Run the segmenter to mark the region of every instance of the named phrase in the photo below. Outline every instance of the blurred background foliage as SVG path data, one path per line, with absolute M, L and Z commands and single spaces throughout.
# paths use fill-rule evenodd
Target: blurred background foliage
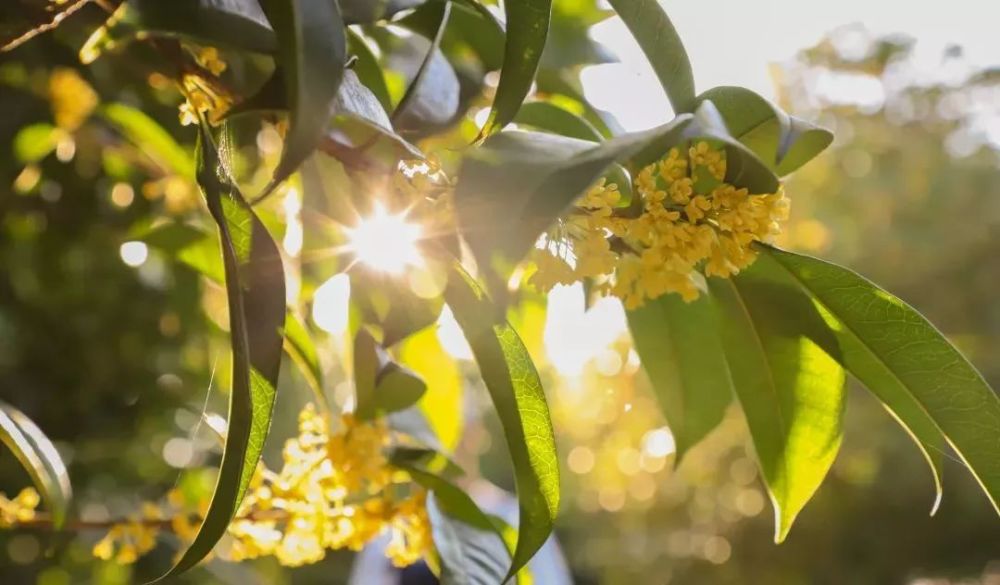
M 218 458 L 214 435 L 199 424 L 201 411 L 224 412 L 228 354 L 222 292 L 176 257 L 140 242 L 151 226 L 168 219 L 206 226 L 199 196 L 185 174 L 196 131 L 178 124 L 178 94 L 163 80 L 143 73 L 143 51 L 81 67 L 75 52 L 100 16 L 83 9 L 72 23 L 0 57 L 0 374 L 0 397 L 24 410 L 55 440 L 69 465 L 82 518 L 96 520 L 128 515 L 178 482 L 192 490 L 211 489 L 212 477 L 197 468 Z M 586 303 L 581 289 L 559 288 L 546 301 L 527 291 L 512 310 L 512 321 L 544 368 L 564 469 L 564 502 L 557 535 L 576 583 L 997 583 L 1000 578 L 1000 528 L 987 502 L 964 473 L 948 473 L 941 512 L 929 518 L 934 486 L 919 453 L 875 401 L 855 390 L 842 451 L 830 477 L 782 547 L 771 543 L 771 521 L 739 416 L 733 416 L 672 471 L 673 443 L 629 343 L 620 306 L 607 299 Z M 872 38 L 861 28 L 841 29 L 773 72 L 783 107 L 835 130 L 835 146 L 795 176 L 788 186 L 794 215 L 781 244 L 853 267 L 917 307 L 962 347 L 994 386 L 1000 384 L 1000 365 L 991 354 L 1000 337 L 1000 306 L 994 302 L 1000 273 L 992 268 L 1000 245 L 1000 150 L 981 130 L 1000 120 L 1000 72 L 971 70 L 957 45 L 941 56 L 941 68 L 954 73 L 948 82 L 923 79 L 908 66 L 912 42 L 902 38 Z M 497 423 L 486 414 L 488 401 L 467 358 L 453 367 L 449 356 L 468 356 L 453 322 L 443 316 L 438 327 L 405 342 L 399 357 L 431 382 L 423 407 L 463 465 L 508 491 L 513 488 Z M 348 310 L 337 258 L 321 253 L 335 238 L 309 210 L 330 207 L 315 190 L 299 184 L 270 201 L 263 212 L 289 255 L 298 257 L 291 289 L 317 336 L 330 392 L 341 407 L 350 395 L 343 368 Z M 153 576 L 174 552 L 167 543 L 131 568 L 95 561 L 89 552 L 100 533 L 0 533 L 0 572 L 5 583 L 125 583 Z M 613 58 L 584 32 L 606 15 L 591 2 L 557 3 L 537 90 L 572 110 L 580 91 L 579 67 Z M 212 562 L 182 578 L 191 583 L 327 583 L 347 579 L 351 556 L 331 553 L 323 563 L 299 569 L 280 568 L 270 559 L 236 565 Z M 267 459 L 275 457 L 310 392 L 299 370 L 285 367 Z M 242 154 L 243 181 L 263 183 L 280 147 L 274 127 L 248 124 L 243 130 L 258 147 Z M 464 104 L 484 103 L 479 78 L 496 65 L 461 59 L 471 40 L 457 36 L 442 43 L 455 65 Z M 448 162 L 450 146 L 467 144 L 477 129 L 469 117 L 420 144 Z M 14 493 L 28 481 L 11 456 L 1 453 L 0 491 Z M 614 120 L 600 112 L 586 112 L 595 125 L 615 131 Z M 398 101 L 406 80 L 389 78 L 388 91 Z

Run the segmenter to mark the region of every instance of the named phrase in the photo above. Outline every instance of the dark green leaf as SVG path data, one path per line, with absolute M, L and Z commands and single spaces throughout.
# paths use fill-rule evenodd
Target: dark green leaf
M 53 444 L 37 426 L 24 414 L 9 404 L 0 401 L 0 439 L 15 456 L 28 473 L 48 506 L 56 529 L 61 528 L 65 521 L 72 497 L 72 491 L 66 467 Z
M 609 0 L 611 5 L 622 19 L 646 56 L 666 93 L 675 114 L 693 111 L 695 105 L 695 88 L 691 65 L 679 35 L 658 0 Z
M 376 406 L 380 412 L 389 413 L 404 410 L 414 405 L 426 392 L 427 386 L 419 376 L 410 370 L 390 360 L 383 363 L 376 380 L 375 396 Z
M 350 271 L 352 296 L 353 301 L 360 310 L 366 323 L 378 326 L 382 330 L 381 342 L 383 346 L 390 347 L 412 334 L 434 323 L 439 316 L 442 303 L 439 299 L 427 299 L 416 296 L 407 286 L 400 286 L 397 277 L 357 265 Z
M 735 389 L 746 418 L 762 473 L 775 510 L 775 541 L 784 540 L 794 520 L 822 482 L 839 449 L 842 438 L 842 419 L 845 401 L 843 370 L 824 349 L 829 344 L 814 341 L 832 336 L 810 299 L 803 294 L 792 294 L 758 279 L 748 270 L 732 280 L 710 278 L 709 287 L 719 309 L 723 345 Z
M 160 0 L 129 0 L 121 5 L 105 25 L 93 33 L 80 51 L 81 59 L 87 64 L 105 51 L 119 43 L 135 39 L 137 35 L 147 35 L 185 38 L 217 46 L 268 53 L 274 52 L 277 47 L 274 33 L 257 0 L 171 0 L 167 2 Z
M 279 250 L 263 225 L 234 185 L 226 167 L 222 165 L 208 130 L 202 127 L 199 137 L 199 157 L 198 180 L 213 218 L 219 227 L 229 311 L 233 358 L 233 366 L 227 435 L 217 484 L 204 520 L 194 540 L 174 566 L 162 579 L 171 578 L 191 568 L 206 556 L 225 533 L 243 497 L 258 463 L 270 424 L 281 358 L 285 308 L 284 274 Z
M 493 104 L 488 120 L 482 131 L 482 136 L 487 136 L 501 129 L 513 119 L 531 88 L 545 46 L 551 12 L 551 0 L 508 0 L 504 5 L 506 17 L 506 36 L 503 63 Z
M 425 0 L 339 0 L 338 3 L 343 14 L 344 21 L 350 24 L 364 24 L 373 22 L 383 19 L 387 19 L 397 13 L 423 4 Z
M 545 397 L 537 371 L 522 341 L 507 321 L 495 319 L 496 308 L 484 292 L 460 267 L 456 268 L 445 291 L 445 297 L 469 343 L 502 425 L 512 460 L 519 504 L 519 521 L 517 545 L 508 578 L 525 565 L 550 536 L 559 503 L 559 469 L 551 421 Z
M 284 74 L 290 121 L 281 158 L 270 184 L 264 191 L 265 196 L 294 171 L 311 154 L 326 132 L 331 112 L 331 106 L 343 78 L 346 59 L 346 34 L 337 3 L 329 0 L 262 0 L 261 4 L 276 33 L 278 41 L 277 62 Z
M 286 318 L 284 332 L 284 350 L 291 357 L 305 377 L 307 382 L 319 401 L 318 407 L 323 408 L 326 402 L 323 386 L 323 371 L 314 341 L 305 323 L 290 310 Z
M 388 67 L 401 73 L 409 82 L 407 90 L 392 116 L 394 126 L 401 132 L 407 131 L 411 132 L 422 131 L 429 127 L 440 127 L 452 121 L 459 110 L 460 84 L 453 67 L 435 43 L 439 43 L 443 29 L 438 27 L 432 40 L 416 35 L 410 37 L 396 50 L 390 53 L 387 62 Z M 426 5 L 430 8 L 451 5 L 435 3 Z M 443 8 L 439 17 L 444 18 L 445 13 Z
M 635 346 L 674 436 L 677 450 L 676 462 L 680 462 L 684 454 L 720 423 L 732 398 L 734 389 L 718 332 L 717 314 L 711 301 L 706 295 L 688 304 L 675 294 L 668 294 L 647 302 L 644 306 L 628 312 L 628 320 Z
M 373 419 L 376 413 L 375 396 L 375 387 L 379 366 L 378 344 L 368 331 L 363 326 L 358 331 L 355 337 L 353 349 L 353 367 L 356 401 L 355 416 L 361 421 Z
M 505 576 L 511 557 L 511 552 L 495 522 L 479 508 L 469 495 L 439 473 L 432 472 L 421 466 L 395 458 L 393 464 L 404 470 L 420 485 L 430 491 L 427 503 L 434 542 L 442 561 L 442 585 L 495 585 L 506 581 Z
M 1000 442 L 1000 400 L 978 372 L 942 334 L 912 307 L 848 269 L 810 257 L 762 247 L 762 261 L 770 261 L 774 271 L 782 271 L 820 306 L 839 345 L 839 360 L 879 398 L 920 444 L 933 468 L 941 448 L 941 435 L 967 465 L 996 508 L 1000 499 L 1000 459 L 997 455 L 997 446 Z

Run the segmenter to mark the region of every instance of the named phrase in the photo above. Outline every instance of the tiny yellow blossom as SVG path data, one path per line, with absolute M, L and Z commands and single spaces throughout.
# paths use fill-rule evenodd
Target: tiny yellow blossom
M 195 58 L 198 65 L 210 71 L 212 75 L 219 76 L 228 66 L 219 56 L 218 50 L 213 47 L 206 47 L 200 49 L 196 54 Z

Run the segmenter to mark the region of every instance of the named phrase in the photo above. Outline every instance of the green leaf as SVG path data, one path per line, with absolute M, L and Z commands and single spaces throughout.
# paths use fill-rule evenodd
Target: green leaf
M 225 282 L 225 270 L 221 259 L 219 242 L 200 229 L 182 223 L 166 223 L 135 235 L 151 247 L 165 252 L 214 282 L 221 284 Z
M 545 45 L 551 13 L 551 0 L 509 0 L 504 3 L 506 19 L 506 33 L 503 63 L 491 112 L 480 135 L 485 137 L 501 129 L 514 118 L 523 101 L 530 91 Z
M 376 413 L 375 400 L 374 396 L 376 380 L 379 368 L 378 344 L 368 331 L 363 327 L 358 330 L 355 337 L 353 349 L 353 370 L 356 400 L 355 416 L 361 421 L 374 419 Z
M 80 50 L 80 58 L 86 64 L 96 59 L 99 55 L 121 43 L 133 40 L 140 35 L 173 37 L 192 40 L 212 45 L 266 53 L 273 53 L 277 47 L 274 33 L 257 0 L 173 0 L 166 2 L 159 0 L 130 0 L 120 5 L 104 25 L 91 34 Z
M 442 303 L 438 298 L 427 299 L 419 297 L 406 286 L 401 286 L 396 276 L 358 265 L 350 271 L 352 295 L 352 301 L 360 310 L 365 323 L 378 326 L 382 334 L 380 339 L 383 346 L 390 347 L 412 334 L 433 324 L 439 316 Z
M 363 37 L 352 29 L 348 29 L 348 47 L 350 55 L 356 58 L 353 68 L 362 84 L 372 92 L 382 106 L 384 111 L 388 111 L 393 106 L 380 63 L 368 43 Z
M 26 415 L 7 403 L 0 401 L 0 439 L 14 455 L 25 469 L 47 504 L 52 516 L 54 528 L 59 529 L 65 522 L 72 495 L 71 485 L 65 465 L 51 441 L 45 435 Z
M 695 106 L 695 90 L 692 67 L 679 35 L 658 0 L 609 0 L 610 4 L 622 19 L 646 56 L 666 93 L 675 114 L 693 111 Z
M 414 481 L 430 492 L 427 502 L 427 510 L 431 523 L 433 540 L 442 562 L 441 581 L 443 585 L 495 585 L 506 581 L 505 576 L 511 557 L 511 550 L 498 526 L 491 517 L 483 512 L 467 493 L 439 473 L 432 472 L 411 462 L 393 458 L 393 464 L 408 473 Z
M 494 585 L 503 581 L 510 557 L 507 547 L 501 536 L 496 533 L 492 525 L 488 527 L 475 526 L 444 511 L 443 499 L 434 491 L 427 496 L 427 511 L 431 526 L 434 543 L 442 564 L 440 578 L 442 585 Z M 488 521 L 488 517 L 480 513 L 482 518 Z
M 268 194 L 293 172 L 313 151 L 325 134 L 331 113 L 331 105 L 343 78 L 346 59 L 346 34 L 337 3 L 329 0 L 261 0 L 261 4 L 276 33 L 278 41 L 277 64 L 283 69 L 290 114 L 290 121 L 281 158 L 268 187 L 263 191 L 262 196 Z
M 638 309 L 628 311 L 627 316 L 635 347 L 674 436 L 677 450 L 676 463 L 680 463 L 685 453 L 720 423 L 732 398 L 734 390 L 719 334 L 715 307 L 706 295 L 691 303 L 686 303 L 678 295 L 668 294 L 650 301 Z
M 415 35 L 409 37 L 387 58 L 387 67 L 402 74 L 410 82 L 392 117 L 394 126 L 401 132 L 414 132 L 425 131 L 429 127 L 439 127 L 451 122 L 458 112 L 461 87 L 456 72 L 438 46 L 447 23 L 446 15 L 450 13 L 450 9 L 438 8 L 440 23 L 434 34 L 430 39 Z M 438 7 L 449 7 L 450 3 L 442 4 L 435 2 L 420 10 L 428 10 Z
M 873 392 L 913 436 L 924 451 L 936 475 L 940 473 L 934 458 L 941 452 L 941 435 L 966 464 L 995 507 L 1000 511 L 1000 457 L 996 448 L 1000 441 L 1000 400 L 971 363 L 931 324 L 913 308 L 850 270 L 821 260 L 762 246 L 761 261 L 769 261 L 776 271 L 782 271 L 820 306 L 839 345 L 839 358 L 846 368 Z
M 665 144 L 682 140 L 684 127 L 692 120 L 688 114 L 671 123 L 645 132 L 621 136 L 600 144 L 548 134 L 511 131 L 496 134 L 464 159 L 456 187 L 455 202 L 460 232 L 466 238 L 475 257 L 494 291 L 500 291 L 508 273 L 529 251 L 539 236 L 616 161 L 625 160 L 654 142 Z
M 513 575 L 530 560 L 551 534 L 559 503 L 559 469 L 551 421 L 540 379 L 529 354 L 514 329 L 504 319 L 496 319 L 497 309 L 483 290 L 457 265 L 445 292 L 445 298 L 469 343 L 503 428 L 513 465 L 519 506 L 519 521 L 517 545 L 507 578 Z
M 355 413 L 359 420 L 370 420 L 380 413 L 389 413 L 405 409 L 415 404 L 427 390 L 426 384 L 417 374 L 393 361 L 383 347 L 379 345 L 365 328 L 360 328 L 355 338 L 353 362 L 357 405 Z
M 814 340 L 830 333 L 808 297 L 789 293 L 756 278 L 750 269 L 731 280 L 710 278 L 709 287 L 720 311 L 721 337 L 736 393 L 746 417 L 761 470 L 775 510 L 775 542 L 784 540 L 794 520 L 822 482 L 839 449 L 842 438 L 842 419 L 845 401 L 843 369 L 822 349 L 829 344 L 817 344 Z
M 37 123 L 21 128 L 16 134 L 13 144 L 13 149 L 19 161 L 26 164 L 35 163 L 43 159 L 51 153 L 56 147 L 62 134 L 60 130 L 48 123 Z
M 833 142 L 833 134 L 827 130 L 795 117 L 790 117 L 790 125 L 778 152 L 778 164 L 776 170 L 781 177 L 798 169 L 828 147 Z
M 514 120 L 518 125 L 533 127 L 567 137 L 594 142 L 602 142 L 604 137 L 597 128 L 584 118 L 556 105 L 549 102 L 536 101 L 523 104 Z M 631 180 L 627 172 L 621 165 L 613 164 L 610 168 L 607 175 L 608 181 L 617 185 L 625 203 L 631 199 Z
M 199 157 L 198 180 L 212 216 L 219 228 L 229 309 L 233 364 L 227 436 L 215 491 L 203 522 L 194 540 L 171 570 L 160 579 L 172 578 L 194 566 L 206 556 L 225 533 L 243 497 L 257 465 L 270 425 L 282 352 L 282 333 L 285 317 L 285 284 L 280 252 L 264 226 L 241 195 L 220 160 L 207 128 L 202 127 L 199 136 Z
M 185 178 L 193 177 L 195 169 L 189 153 L 164 129 L 154 120 L 140 110 L 121 103 L 111 103 L 101 107 L 100 114 L 126 138 L 136 146 L 155 164 L 165 172 L 173 173 Z
M 423 4 L 426 0 L 339 0 L 338 3 L 343 14 L 344 22 L 351 24 L 362 24 L 371 23 L 383 19 L 388 19 L 397 13 Z
M 802 120 L 788 115 L 782 109 L 750 90 L 740 87 L 723 86 L 710 89 L 698 96 L 699 103 L 709 100 L 714 104 L 723 118 L 730 134 L 752 151 L 772 170 L 783 176 L 799 168 L 829 146 L 833 139 L 832 133 Z
M 283 348 L 300 370 L 316 396 L 318 408 L 325 408 L 327 402 L 323 387 L 323 371 L 315 344 L 306 324 L 295 314 L 289 310 L 285 322 Z
M 523 104 L 513 121 L 522 126 L 529 126 L 548 131 L 567 137 L 594 142 L 601 142 L 603 138 L 602 134 L 589 122 L 583 118 L 567 110 L 549 102 L 535 101 Z

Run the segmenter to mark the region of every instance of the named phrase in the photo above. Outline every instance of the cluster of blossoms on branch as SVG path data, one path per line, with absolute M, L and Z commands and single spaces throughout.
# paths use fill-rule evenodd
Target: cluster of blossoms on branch
M 771 194 L 750 194 L 748 190 L 725 182 L 726 168 L 725 152 L 701 140 L 685 152 L 673 147 L 662 159 L 641 169 L 634 184 L 637 201 L 623 208 L 618 186 L 600 179 L 576 204 L 574 212 L 543 237 L 542 245 L 534 250 L 532 256 L 537 268 L 530 281 L 545 292 L 557 284 L 569 284 L 585 279 L 595 279 L 598 291 L 620 297 L 630 310 L 664 294 L 677 293 L 688 302 L 698 298 L 702 275 L 728 277 L 749 266 L 757 256 L 751 245 L 757 241 L 768 241 L 780 232 L 780 223 L 788 218 L 789 202 L 781 189 Z
M 385 419 L 360 422 L 348 413 L 339 418 L 337 432 L 330 432 L 330 419 L 308 404 L 299 415 L 299 435 L 287 441 L 283 449 L 283 467 L 276 473 L 260 463 L 253 476 L 245 498 L 227 534 L 214 551 L 223 560 L 234 562 L 272 555 L 284 566 L 298 566 L 321 561 L 328 550 L 347 549 L 356 551 L 383 534 L 389 535 L 385 553 L 395 566 L 408 566 L 431 552 L 433 545 L 424 489 L 413 484 L 407 474 L 392 467 L 385 453 L 392 440 Z M 193 540 L 209 503 L 206 499 L 192 499 L 176 487 L 159 503 L 145 502 L 137 514 L 112 524 L 93 548 L 93 556 L 125 565 L 154 549 L 162 531 L 172 532 L 182 543 Z M 40 494 L 28 487 L 11 500 L 0 493 L 0 528 L 12 528 L 35 521 Z

